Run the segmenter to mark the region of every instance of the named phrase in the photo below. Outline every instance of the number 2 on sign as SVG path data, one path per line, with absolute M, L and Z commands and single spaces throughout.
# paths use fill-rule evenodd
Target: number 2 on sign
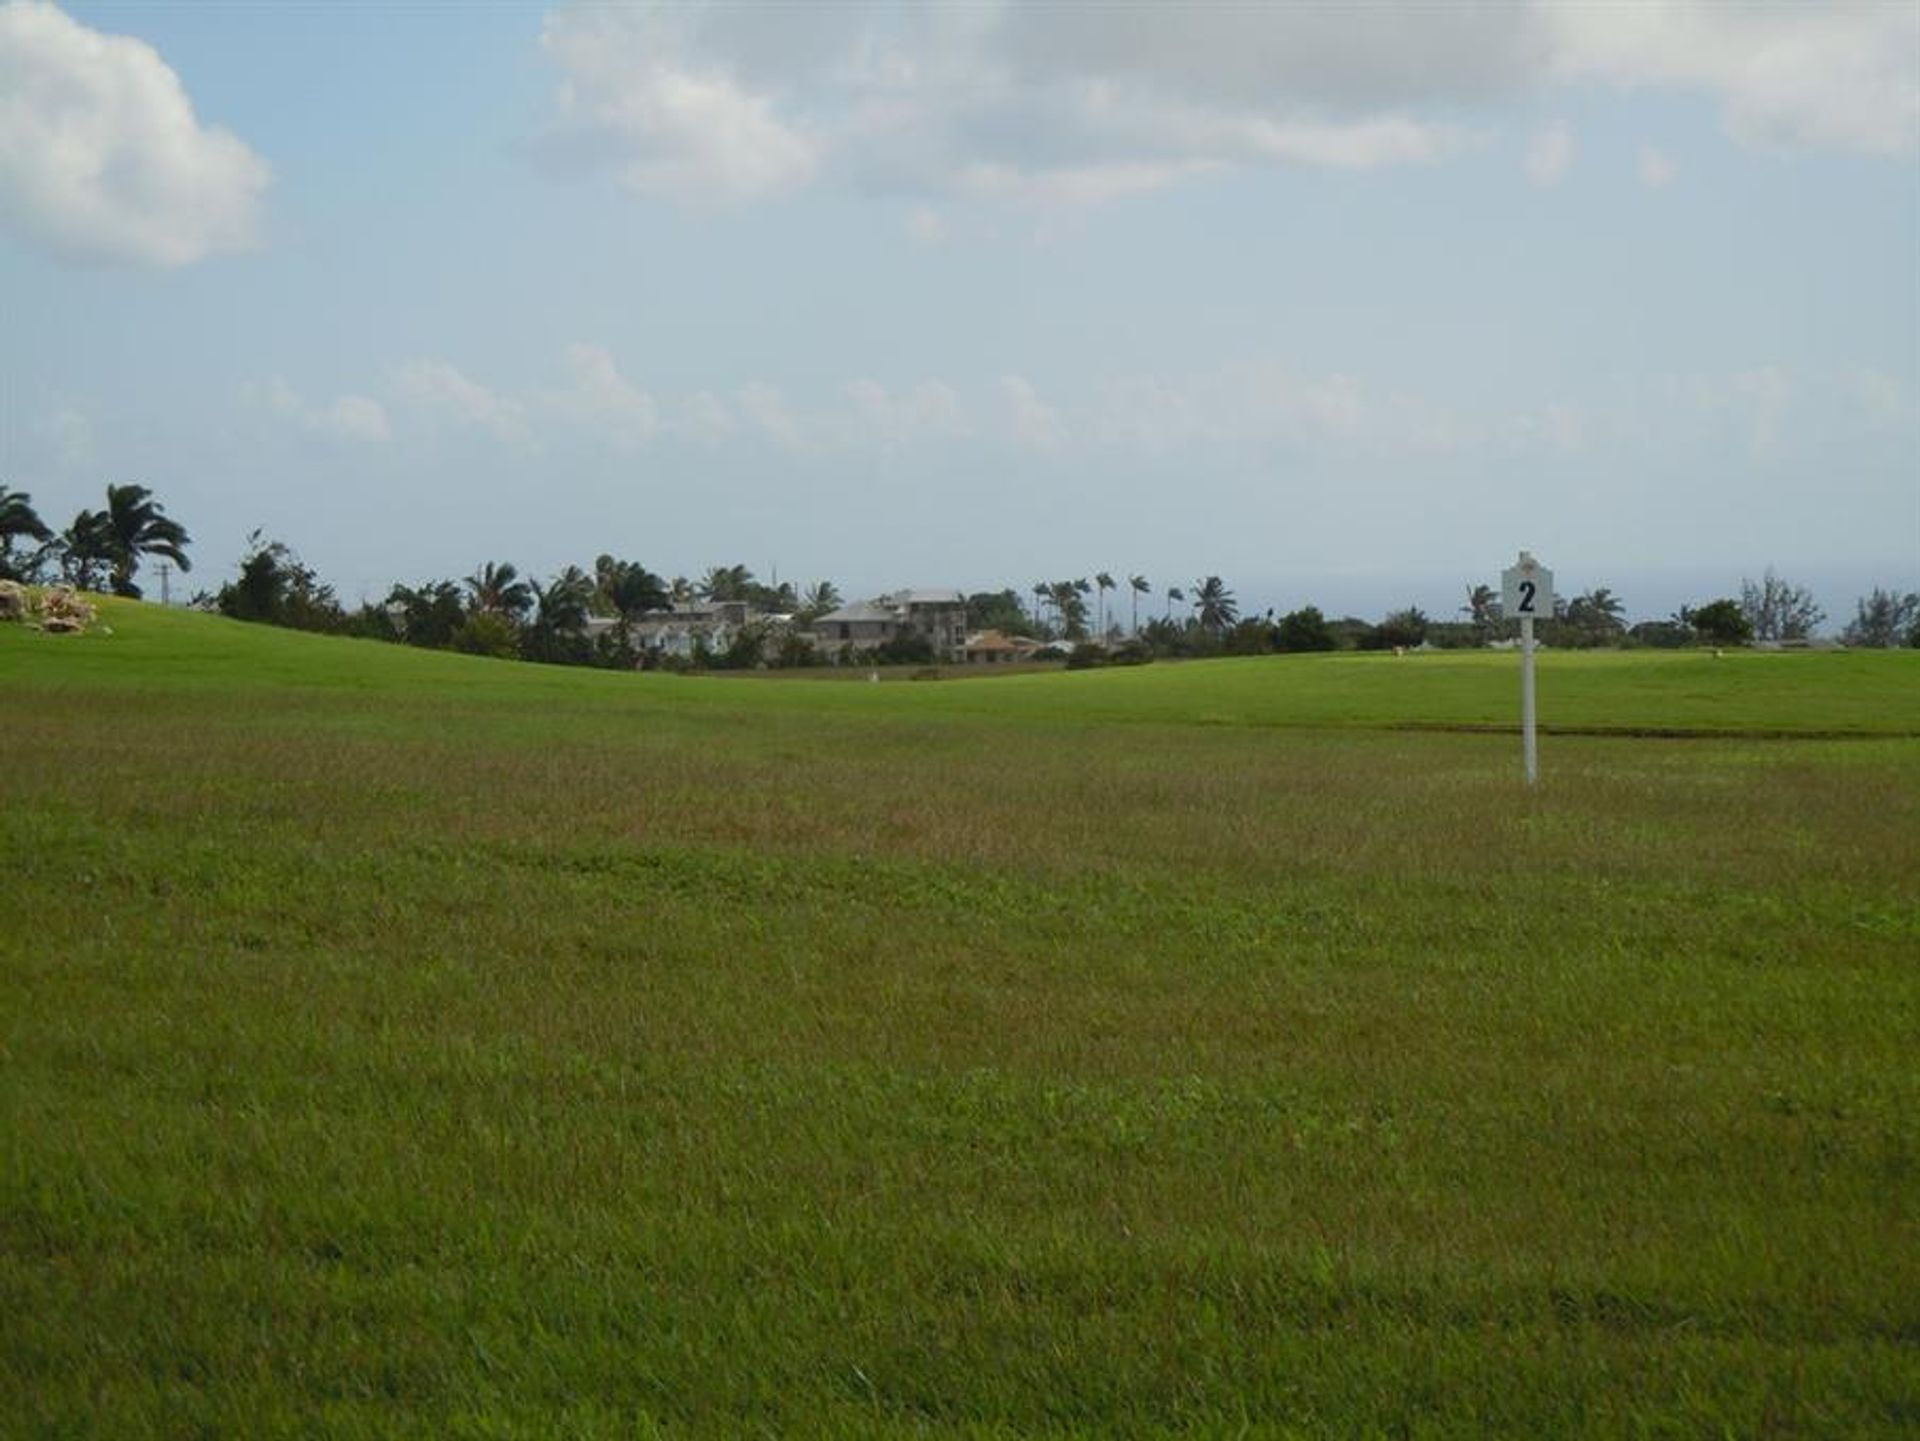
M 1537 589 L 1535 582 L 1528 580 L 1522 580 L 1519 585 L 1521 596 L 1521 601 L 1518 609 L 1520 613 L 1531 614 L 1535 612 L 1535 600 Z

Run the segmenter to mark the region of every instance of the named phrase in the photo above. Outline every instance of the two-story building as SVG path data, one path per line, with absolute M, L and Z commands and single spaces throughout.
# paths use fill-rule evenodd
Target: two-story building
M 749 619 L 749 605 L 743 601 L 680 603 L 666 610 L 644 612 L 629 622 L 629 635 L 636 651 L 688 659 L 703 645 L 710 654 L 725 650 Z M 618 618 L 593 617 L 587 621 L 587 634 L 593 638 L 620 625 Z
M 870 651 L 907 633 L 925 636 L 937 661 L 956 664 L 965 660 L 966 632 L 966 606 L 964 594 L 954 589 L 908 589 L 845 605 L 814 619 L 812 632 L 822 654 L 836 661 L 858 652 Z

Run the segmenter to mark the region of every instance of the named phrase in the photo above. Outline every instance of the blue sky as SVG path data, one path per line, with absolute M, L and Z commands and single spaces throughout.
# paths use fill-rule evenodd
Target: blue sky
M 608 550 L 672 575 L 730 563 L 861 593 L 905 583 L 985 588 L 1109 570 L 1179 584 L 1219 572 L 1247 603 L 1375 613 L 1413 600 L 1441 613 L 1525 546 L 1555 567 L 1563 589 L 1611 584 L 1640 616 L 1726 592 L 1770 564 L 1813 585 L 1837 619 L 1869 584 L 1920 587 L 1920 12 L 1910 5 L 1163 8 L 53 5 L 0 6 L 0 476 L 61 522 L 114 479 L 148 483 L 195 534 L 196 582 L 217 584 L 256 526 L 293 544 L 351 599 L 504 558 L 541 575 Z

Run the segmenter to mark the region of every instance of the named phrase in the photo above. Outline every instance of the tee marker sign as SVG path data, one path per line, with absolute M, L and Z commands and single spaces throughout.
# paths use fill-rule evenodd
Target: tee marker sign
M 1551 571 L 1542 565 L 1528 552 L 1521 551 L 1517 564 L 1502 572 L 1503 612 L 1507 618 L 1525 621 L 1537 617 L 1551 618 L 1555 613 Z
M 1538 773 L 1533 622 L 1539 616 L 1551 618 L 1555 613 L 1551 571 L 1537 562 L 1530 552 L 1522 550 L 1516 564 L 1502 572 L 1503 613 L 1506 617 L 1519 619 L 1521 632 L 1523 753 L 1526 778 L 1529 785 L 1537 783 Z

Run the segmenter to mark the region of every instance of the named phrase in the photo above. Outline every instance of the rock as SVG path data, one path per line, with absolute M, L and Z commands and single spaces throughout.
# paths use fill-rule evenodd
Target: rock
M 96 608 L 67 585 L 50 587 L 42 596 L 40 608 L 47 630 L 62 633 L 74 633 L 82 631 L 94 623 L 97 613 Z

